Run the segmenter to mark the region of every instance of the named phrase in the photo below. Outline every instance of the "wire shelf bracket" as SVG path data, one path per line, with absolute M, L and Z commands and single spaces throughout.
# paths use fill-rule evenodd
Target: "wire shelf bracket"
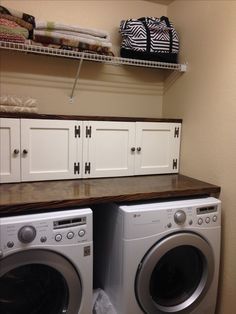
M 70 96 L 69 101 L 71 103 L 73 103 L 73 99 L 74 93 L 78 79 L 79 79 L 79 75 L 81 70 L 83 61 L 84 60 L 83 56 L 84 58 L 83 53 L 79 62 L 79 64 L 75 78 L 74 82 Z

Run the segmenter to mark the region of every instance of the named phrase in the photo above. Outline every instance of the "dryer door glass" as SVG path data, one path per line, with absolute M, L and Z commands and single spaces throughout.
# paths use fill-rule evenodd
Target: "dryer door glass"
M 203 257 L 199 250 L 191 246 L 180 246 L 169 251 L 162 257 L 156 265 L 152 273 L 150 281 L 150 294 L 157 304 L 168 307 L 180 304 L 189 298 L 197 288 L 202 277 L 203 271 Z
M 0 314 L 74 314 L 79 312 L 82 295 L 82 287 L 79 275 L 74 266 L 63 256 L 51 251 L 37 249 L 33 250 L 22 251 L 8 256 L 0 260 Z
M 137 300 L 145 313 L 173 313 L 185 310 L 189 312 L 196 307 L 207 291 L 212 281 L 214 270 L 214 258 L 211 246 L 201 237 L 195 234 L 194 233 L 179 233 L 170 235 L 157 243 L 148 251 L 139 265 L 136 276 L 135 287 Z

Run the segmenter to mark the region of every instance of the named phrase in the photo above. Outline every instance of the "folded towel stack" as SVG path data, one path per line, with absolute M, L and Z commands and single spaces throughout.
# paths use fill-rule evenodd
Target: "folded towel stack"
M 67 49 L 75 51 L 82 51 L 102 54 L 109 55 L 113 55 L 111 48 L 112 46 L 108 32 L 96 29 L 88 28 L 84 28 L 80 26 L 76 25 L 69 25 L 53 22 L 36 21 L 33 37 L 35 41 L 44 45 L 51 45 L 55 48 L 63 49 Z
M 6 41 L 29 44 L 54 48 L 71 50 L 81 52 L 87 52 L 114 56 L 111 50 L 112 46 L 110 39 L 109 33 L 105 31 L 91 28 L 86 28 L 76 25 L 68 25 L 54 22 L 40 21 L 36 21 L 35 17 L 26 13 L 12 9 L 0 6 L 0 41 Z
M 10 95 L 2 95 L 4 96 L 0 96 L 0 112 L 19 112 L 34 113 L 38 113 L 37 100 L 30 97 L 22 97 Z
M 35 20 L 34 16 L 12 9 L 6 8 L 2 6 L 0 6 L 0 40 L 5 41 L 25 43 L 28 38 L 32 38 L 33 34 L 33 29 L 35 25 Z

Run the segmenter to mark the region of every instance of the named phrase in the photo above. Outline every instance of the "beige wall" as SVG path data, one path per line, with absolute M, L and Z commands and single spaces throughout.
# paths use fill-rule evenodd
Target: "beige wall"
M 225 314 L 231 314 L 235 312 L 236 298 L 236 163 L 236 45 L 235 37 L 236 29 L 236 1 L 176 1 L 168 7 L 168 15 L 174 22 L 180 34 L 181 42 L 182 60 L 187 60 L 189 64 L 188 72 L 180 77 L 166 92 L 164 97 L 163 114 L 167 117 L 178 117 L 183 118 L 183 134 L 181 152 L 181 173 L 222 186 L 221 196 L 223 207 L 223 225 L 221 271 L 218 308 L 218 313 Z
M 157 74 L 157 70 L 129 67 L 108 66 L 99 64 L 84 62 L 77 86 L 73 103 L 69 103 L 69 98 L 78 66 L 78 61 L 41 56 L 19 54 L 15 52 L 3 52 L 1 56 L 1 94 L 11 94 L 23 96 L 29 96 L 39 99 L 39 113 L 66 114 L 101 115 L 161 117 L 162 113 L 163 88 L 162 73 Z M 2 0 L 1 5 L 17 9 L 33 15 L 40 20 L 51 20 L 64 23 L 80 25 L 86 27 L 104 29 L 110 32 L 114 52 L 118 55 L 120 41 L 119 28 L 120 20 L 132 17 L 139 17 L 154 14 L 158 16 L 167 14 L 167 6 L 145 1 L 128 0 L 88 1 L 76 0 L 78 1 L 35 0 L 21 1 Z

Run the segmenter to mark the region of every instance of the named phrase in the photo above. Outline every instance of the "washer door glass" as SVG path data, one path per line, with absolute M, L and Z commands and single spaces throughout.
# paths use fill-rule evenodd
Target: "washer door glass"
M 0 309 L 1 314 L 73 314 L 78 313 L 80 307 L 82 295 L 82 287 L 79 275 L 73 265 L 63 256 L 52 251 L 40 250 L 32 250 L 22 251 L 8 256 L 0 260 Z
M 66 313 L 68 306 L 68 287 L 62 275 L 53 268 L 46 265 L 36 264 L 32 265 L 27 265 L 19 267 L 10 271 L 3 276 L 0 281 L 0 307 L 2 313 L 16 314 L 21 313 L 48 313 L 53 314 Z
M 146 254 L 140 264 L 136 276 L 135 288 L 137 300 L 145 313 L 153 314 L 162 313 L 187 313 L 197 306 L 207 291 L 213 279 L 214 267 L 214 261 L 212 248 L 204 239 L 197 235 L 192 233 L 177 233 L 169 236 L 154 245 Z

